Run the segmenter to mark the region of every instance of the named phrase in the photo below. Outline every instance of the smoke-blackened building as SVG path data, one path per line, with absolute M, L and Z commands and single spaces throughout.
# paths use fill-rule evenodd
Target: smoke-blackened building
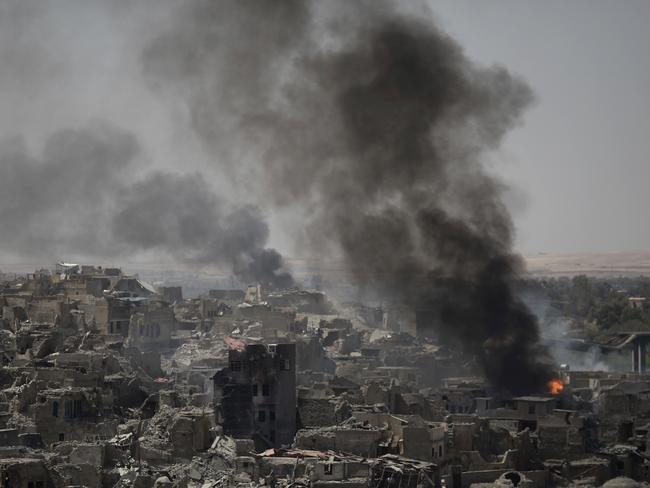
M 296 430 L 296 403 L 295 344 L 277 344 L 273 345 L 257 344 L 244 345 L 240 342 L 232 342 L 229 354 L 229 367 L 215 374 L 215 403 L 217 410 L 217 421 L 222 423 L 225 434 L 238 438 L 254 438 L 257 447 L 264 448 L 291 444 Z

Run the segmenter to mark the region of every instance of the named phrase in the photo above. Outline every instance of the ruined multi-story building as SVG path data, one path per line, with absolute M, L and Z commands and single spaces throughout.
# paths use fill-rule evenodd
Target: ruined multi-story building
M 224 433 L 236 437 L 253 438 L 258 446 L 274 446 L 291 445 L 296 429 L 296 393 L 295 344 L 237 344 L 229 349 L 229 367 L 215 375 L 215 404 L 218 404 L 218 416 L 224 426 Z

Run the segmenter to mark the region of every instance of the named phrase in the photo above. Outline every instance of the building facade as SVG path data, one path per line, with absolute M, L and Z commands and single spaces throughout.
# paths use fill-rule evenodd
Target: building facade
M 296 429 L 296 401 L 295 344 L 252 344 L 239 348 L 230 347 L 229 356 L 229 367 L 215 374 L 215 405 L 217 405 L 217 421 L 223 424 L 224 434 L 239 438 L 253 438 L 257 446 L 264 447 L 291 445 Z

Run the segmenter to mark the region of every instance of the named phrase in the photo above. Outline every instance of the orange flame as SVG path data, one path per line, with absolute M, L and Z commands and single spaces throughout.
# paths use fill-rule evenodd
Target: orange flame
M 550 393 L 556 395 L 560 393 L 561 393 L 564 388 L 564 385 L 562 381 L 558 379 L 552 379 L 554 380 L 550 380 L 547 384 L 547 388 L 549 392 Z

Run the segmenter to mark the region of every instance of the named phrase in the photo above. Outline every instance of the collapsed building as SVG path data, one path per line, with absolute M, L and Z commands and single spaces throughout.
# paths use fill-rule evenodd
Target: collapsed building
M 215 290 L 200 298 L 182 298 L 182 290 L 151 286 L 114 268 L 60 264 L 53 272 L 41 271 L 6 282 L 0 291 L 3 365 L 0 371 L 0 468 L 4 485 L 30 488 L 74 486 L 233 486 L 266 485 L 416 487 L 524 486 L 534 488 L 571 485 L 597 486 L 621 475 L 641 482 L 650 481 L 650 460 L 647 455 L 650 415 L 650 378 L 638 372 L 625 373 L 558 370 L 555 382 L 545 393 L 523 396 L 508 395 L 493 387 L 466 354 L 427 335 L 417 336 L 417 328 L 398 330 L 392 320 L 377 320 L 377 310 L 349 302 L 337 309 L 328 299 L 292 291 L 267 295 L 258 285 L 245 290 Z

